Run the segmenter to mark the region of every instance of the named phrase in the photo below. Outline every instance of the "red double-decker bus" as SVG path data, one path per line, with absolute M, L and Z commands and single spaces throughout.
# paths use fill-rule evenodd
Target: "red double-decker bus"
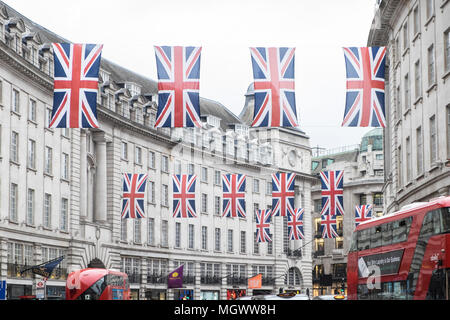
M 420 300 L 430 299 L 437 300 L 448 300 L 450 296 L 450 256 L 446 254 L 450 249 L 450 197 L 441 197 L 429 202 L 412 204 L 395 213 L 372 219 L 358 225 L 353 234 L 351 247 L 349 251 L 347 267 L 348 295 L 348 300 L 380 300 L 389 299 Z
M 130 300 L 130 287 L 128 277 L 126 273 L 119 272 L 111 270 L 98 268 L 87 268 L 71 272 L 68 276 L 66 283 L 66 300 Z

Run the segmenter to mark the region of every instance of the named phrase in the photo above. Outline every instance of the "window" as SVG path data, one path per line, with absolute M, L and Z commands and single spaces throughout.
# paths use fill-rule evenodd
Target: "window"
M 28 143 L 28 168 L 35 169 L 36 169 L 36 143 L 35 141 L 30 139 Z
M 450 159 L 450 105 L 447 105 L 446 109 L 447 111 L 447 158 Z M 1 130 L 1 126 L 0 128 Z
M 214 207 L 214 214 L 220 216 L 221 214 L 221 197 L 219 196 L 215 196 Z
M 410 137 L 407 137 L 406 140 L 406 181 L 409 182 L 411 181 L 411 173 L 412 169 L 411 160 L 411 144 Z
M 267 253 L 268 255 L 272 255 L 273 253 L 273 243 L 272 241 L 268 241 L 267 244 Z
M 397 180 L 398 188 L 402 187 L 403 183 L 402 170 L 402 149 L 400 145 L 397 150 Z
M 168 196 L 169 198 L 168 191 L 168 185 L 163 184 L 162 187 L 162 192 L 161 205 L 167 207 L 169 204 Z
M 127 239 L 127 225 L 128 219 L 121 219 L 121 239 L 122 241 L 126 241 Z
M 408 110 L 410 107 L 410 83 L 409 76 L 407 73 L 404 78 L 405 84 L 404 95 L 405 93 L 405 110 Z
M 18 113 L 20 112 L 20 95 L 18 90 L 14 89 L 13 88 L 12 95 L 12 110 L 13 112 Z
M 207 213 L 208 208 L 207 207 L 207 194 L 202 193 L 201 196 L 201 212 L 203 213 Z
M 360 194 L 360 205 L 366 205 L 367 203 L 367 195 L 365 194 Z
M 259 193 L 260 191 L 259 180 L 257 179 L 253 179 L 253 192 L 255 193 Z
M 427 20 L 431 19 L 431 18 L 434 14 L 434 1 L 436 0 L 426 0 L 426 8 Z
M 424 168 L 423 163 L 423 145 L 422 128 L 420 127 L 419 126 L 416 130 L 416 141 L 417 146 L 416 150 L 417 154 L 416 153 L 417 161 L 417 173 L 419 176 L 422 172 L 423 173 Z
M 122 142 L 122 159 L 127 160 L 128 160 L 128 144 L 126 142 Z
M 401 109 L 402 111 L 401 102 L 401 86 L 399 85 L 396 90 L 396 98 L 397 102 L 396 109 L 396 120 L 402 119 L 401 118 Z
M 408 24 L 406 22 L 403 27 L 403 49 L 404 51 L 408 48 L 409 44 L 408 28 Z
M 52 173 L 52 148 L 48 147 L 45 147 L 45 158 L 44 169 L 44 173 L 51 175 Z
M 141 147 L 136 146 L 135 149 L 135 163 L 139 165 L 142 165 L 142 151 Z
M 188 174 L 190 175 L 194 175 L 194 164 L 190 163 L 189 165 L 188 163 Z
M 373 201 L 374 205 L 378 206 L 382 206 L 383 204 L 383 193 L 375 193 L 373 196 Z
M 46 123 L 46 128 L 49 128 L 50 126 L 50 124 L 52 120 L 52 109 L 46 108 L 46 119 L 45 117 Z
M 444 49 L 445 67 L 445 71 L 450 71 L 450 28 L 445 31 L 444 34 Z
M 181 161 L 177 160 L 175 162 L 175 174 L 181 175 L 182 173 L 182 166 Z
M 208 240 L 207 233 L 207 228 L 206 226 L 202 226 L 202 250 L 206 250 L 208 249 L 207 244 L 207 238 Z
M 287 216 L 283 216 L 283 252 L 286 253 L 288 252 L 290 240 L 289 238 L 288 227 L 288 223 L 287 225 L 288 220 Z
M 61 202 L 60 223 L 60 230 L 65 231 L 67 231 L 68 219 L 68 199 L 62 197 Z M 138 220 L 140 219 L 136 219 L 134 220 Z
M 161 246 L 166 247 L 168 247 L 168 221 L 166 220 L 162 220 L 161 227 Z
M 155 223 L 154 218 L 148 218 L 148 244 L 151 245 L 155 245 Z M 127 219 L 122 219 L 125 220 Z
M 180 248 L 181 246 L 181 223 L 177 222 L 176 221 L 175 228 L 175 247 Z
M 4 82 L 0 81 L 0 105 L 2 104 L 3 100 L 3 83 Z M 0 24 L 0 31 L 1 33 L 1 28 L 2 26 L 0 22 Z M 0 36 L 1 38 L 1 34 Z
M 202 167 L 201 170 L 201 181 L 204 182 L 208 182 L 208 169 L 206 167 Z
M 29 225 L 34 225 L 34 207 L 35 197 L 35 193 L 34 189 L 28 189 L 27 196 L 27 209 L 26 224 Z
M 11 183 L 10 190 L 10 220 L 16 222 L 18 221 L 18 185 L 13 183 Z
M 415 98 L 417 99 L 422 96 L 422 88 L 421 75 L 421 71 L 420 60 L 417 60 L 415 64 Z
M 245 231 L 241 231 L 240 236 L 240 252 L 242 253 L 246 253 L 246 233 Z
M 266 195 L 271 195 L 273 190 L 272 189 L 272 182 L 267 182 L 266 185 Z
M 165 173 L 169 172 L 169 161 L 168 157 L 163 155 L 161 158 L 161 171 L 163 172 L 167 172 Z
M 414 35 L 417 35 L 420 31 L 420 26 L 419 13 L 419 9 L 417 5 L 414 9 L 413 13 L 414 31 Z
M 434 164 L 437 160 L 437 138 L 436 125 L 435 116 L 433 115 L 430 119 L 430 160 L 431 164 Z
M 254 241 L 253 245 L 254 249 L 253 248 L 254 254 L 259 254 L 259 242 L 257 240 L 257 234 L 255 231 L 254 236 Z
M 61 167 L 62 173 L 61 172 L 62 179 L 68 180 L 69 178 L 69 155 L 65 153 L 62 153 L 62 169 Z
M 233 251 L 233 231 L 232 229 L 228 229 L 228 239 L 227 246 L 228 244 L 227 248 L 228 252 L 232 253 Z
M 188 227 L 188 248 L 190 249 L 194 249 L 194 235 L 195 237 L 194 230 L 194 226 L 193 224 L 189 224 Z
M 36 121 L 36 101 L 32 99 L 30 99 L 29 102 L 29 110 L 28 119 L 32 121 Z
M 338 237 L 336 238 L 335 239 L 335 248 L 338 249 L 343 249 L 343 239 L 342 237 Z
M 18 158 L 19 137 L 19 134 L 16 132 L 12 131 L 11 136 L 11 144 L 10 149 L 11 151 L 10 160 L 14 162 L 18 163 L 19 159 Z
M 428 49 L 428 85 L 431 86 L 436 83 L 435 74 L 435 62 L 434 51 L 434 47 L 432 44 Z
M 217 185 L 221 185 L 222 181 L 221 172 L 217 170 L 215 170 L 214 175 L 214 184 Z
M 154 181 L 148 181 L 148 201 L 151 203 L 155 203 L 155 185 Z
M 44 198 L 44 203 L 43 222 L 43 226 L 47 228 L 50 228 L 51 226 L 51 213 L 52 209 L 51 200 L 51 195 L 47 193 L 45 193 Z
M 141 219 L 133 219 L 134 221 L 134 243 L 140 244 L 141 242 Z
M 149 167 L 153 169 L 155 168 L 155 153 L 153 151 L 149 151 Z
M 220 251 L 221 249 L 221 229 L 219 228 L 215 228 L 215 251 Z

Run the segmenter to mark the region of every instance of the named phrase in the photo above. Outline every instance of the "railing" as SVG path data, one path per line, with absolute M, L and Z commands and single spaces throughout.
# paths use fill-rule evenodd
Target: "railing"
M 130 273 L 132 274 L 128 274 L 128 278 L 130 283 L 134 284 L 138 284 L 141 283 L 141 274 L 135 273 Z
M 316 258 L 320 256 L 324 256 L 325 254 L 324 250 L 319 250 L 321 251 L 317 251 L 313 252 L 313 257 Z
M 158 284 L 166 284 L 167 282 L 167 275 L 157 274 L 149 274 L 151 275 L 147 275 L 147 283 Z
M 195 276 L 193 275 L 185 275 L 187 276 L 183 276 L 183 283 L 186 284 L 195 284 Z
M 297 259 L 302 257 L 302 252 L 301 248 L 300 248 L 293 250 L 289 248 L 287 252 L 287 256 L 290 257 L 292 257 L 297 258 Z
M 271 277 L 262 277 L 262 283 L 263 287 L 265 285 L 274 285 L 275 283 L 275 278 Z
M 31 269 L 28 270 L 24 272 L 20 271 L 25 270 L 32 267 L 33 266 L 28 265 L 12 263 L 7 263 L 7 277 L 13 278 L 30 279 L 34 278 L 34 275 Z M 53 270 L 53 271 L 49 279 L 58 280 L 66 280 L 67 278 L 67 269 L 58 267 Z
M 201 276 L 201 284 L 221 284 L 222 282 L 222 278 L 218 276 Z
M 243 277 L 230 277 L 228 278 L 227 279 L 227 285 L 238 285 L 247 284 L 247 278 Z

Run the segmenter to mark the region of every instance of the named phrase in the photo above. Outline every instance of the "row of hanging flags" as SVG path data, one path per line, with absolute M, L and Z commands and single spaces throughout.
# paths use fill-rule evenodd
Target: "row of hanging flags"
M 98 80 L 103 45 L 89 44 L 53 43 L 54 61 L 54 100 L 50 128 L 98 128 L 97 111 L 97 102 Z M 200 127 L 200 63 L 202 47 L 184 46 L 155 46 L 156 61 L 158 80 L 158 106 L 155 127 Z M 250 47 L 254 81 L 254 113 L 251 127 L 299 127 L 296 107 L 294 67 L 295 59 L 295 48 L 279 47 Z M 343 47 L 346 69 L 346 101 L 342 127 L 385 127 L 385 47 Z
M 272 216 L 286 216 L 288 220 L 288 231 L 290 240 L 297 240 L 304 239 L 303 222 L 304 208 L 294 208 L 294 185 L 296 173 L 272 173 L 272 209 L 262 210 L 255 210 L 256 236 L 256 242 L 268 242 L 272 241 L 272 236 L 270 233 L 270 225 Z M 130 218 L 135 218 L 139 219 L 145 217 L 145 204 L 144 199 L 146 190 L 147 174 L 124 174 L 123 179 L 123 187 L 122 208 L 121 215 L 123 219 Z M 223 196 L 222 217 L 241 218 L 246 218 L 246 205 L 245 200 L 246 176 L 242 174 L 223 174 L 222 177 Z M 197 215 L 195 199 L 196 175 L 172 175 L 173 189 L 173 218 L 196 218 Z
M 98 128 L 97 105 L 98 79 L 103 45 L 93 44 L 53 43 L 54 61 L 54 94 L 52 115 L 49 128 Z M 158 108 L 154 127 L 200 127 L 200 69 L 201 47 L 155 46 L 158 81 Z M 296 109 L 294 72 L 295 48 L 253 47 L 250 49 L 254 80 L 254 113 L 251 127 L 299 127 Z M 347 80 L 345 112 L 342 126 L 353 127 L 385 127 L 385 104 L 384 99 L 386 47 L 344 47 Z M 256 210 L 256 235 L 259 242 L 271 241 L 270 222 L 272 216 L 287 216 L 290 240 L 304 239 L 303 226 L 303 208 L 294 208 L 294 187 L 295 173 L 278 173 L 272 175 L 273 201 L 272 210 Z M 321 172 L 322 188 L 322 238 L 338 237 L 336 217 L 344 214 L 342 193 L 343 171 Z M 122 218 L 143 218 L 145 214 L 144 196 L 147 178 L 147 174 L 124 174 L 123 185 Z M 195 205 L 195 175 L 173 175 L 173 216 L 179 218 L 193 218 L 197 216 Z M 245 217 L 245 175 L 237 174 L 223 175 L 223 217 Z M 355 214 L 359 221 L 371 216 L 371 208 L 356 207 Z

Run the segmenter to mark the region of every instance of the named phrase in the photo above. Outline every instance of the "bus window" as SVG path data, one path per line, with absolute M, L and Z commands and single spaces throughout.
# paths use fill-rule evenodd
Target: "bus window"
M 357 243 L 358 247 L 358 250 L 364 250 L 369 249 L 370 245 L 370 229 L 366 229 L 358 232 L 358 239 Z
M 407 240 L 408 235 L 412 220 L 412 217 L 409 217 L 402 220 L 394 221 L 393 224 L 393 239 L 392 243 L 396 243 L 403 242 Z
M 381 226 L 377 226 L 372 228 L 371 229 L 370 244 L 370 248 L 373 248 L 381 246 Z
M 381 226 L 382 228 L 382 246 L 386 246 L 392 244 L 393 231 L 392 230 L 392 223 L 386 223 Z
M 443 232 L 450 232 L 450 208 L 442 208 L 441 211 L 442 229 Z
M 352 239 L 350 249 L 349 251 L 354 252 L 352 251 L 357 251 L 357 236 L 359 232 L 353 232 L 352 237 Z

